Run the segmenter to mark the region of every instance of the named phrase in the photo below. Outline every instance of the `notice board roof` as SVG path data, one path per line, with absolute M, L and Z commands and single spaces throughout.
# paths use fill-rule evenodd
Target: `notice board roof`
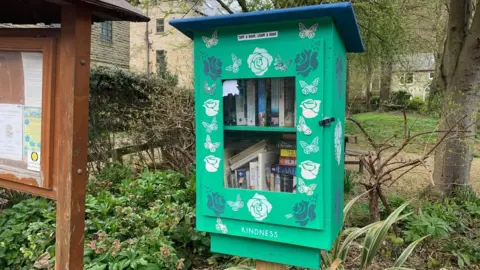
M 61 22 L 61 6 L 74 3 L 86 6 L 92 9 L 93 13 L 93 22 L 110 21 L 122 21 L 145 22 L 149 21 L 149 18 L 142 14 L 141 11 L 134 7 L 124 0 L 25 0 L 3 0 L 0 4 L 0 23 L 25 24 L 36 24 L 38 23 L 53 24 Z
M 203 31 L 220 27 L 237 26 L 254 24 L 275 22 L 293 20 L 321 18 L 322 17 L 329 17 L 333 19 L 348 52 L 363 52 L 365 49 L 360 34 L 358 26 L 352 6 L 350 2 L 344 2 L 344 3 L 324 4 L 312 6 L 262 11 L 243 13 L 238 13 L 227 15 L 214 16 L 198 18 L 192 18 L 173 20 L 169 23 L 188 37 L 193 38 L 195 32 Z

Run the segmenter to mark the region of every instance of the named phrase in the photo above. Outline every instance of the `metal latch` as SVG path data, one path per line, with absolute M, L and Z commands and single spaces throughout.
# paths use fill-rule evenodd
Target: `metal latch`
M 335 121 L 335 117 L 328 117 L 330 118 L 326 118 L 320 121 L 319 120 L 319 125 L 324 127 L 327 126 L 328 126 Z

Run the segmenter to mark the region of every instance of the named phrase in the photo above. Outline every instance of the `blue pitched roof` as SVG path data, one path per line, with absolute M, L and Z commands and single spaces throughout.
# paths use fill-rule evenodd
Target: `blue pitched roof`
M 292 20 L 320 18 L 321 17 L 331 17 L 334 21 L 345 45 L 347 52 L 363 52 L 365 49 L 360 34 L 352 6 L 350 2 L 343 3 L 323 4 L 319 5 L 302 7 L 242 13 L 238 13 L 227 15 L 171 20 L 169 23 L 187 36 L 193 40 L 194 32 L 203 31 L 220 27 L 236 26 L 243 25 L 265 23 Z

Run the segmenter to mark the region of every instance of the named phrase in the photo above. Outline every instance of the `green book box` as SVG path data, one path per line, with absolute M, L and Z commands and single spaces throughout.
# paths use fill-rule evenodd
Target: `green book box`
M 343 224 L 344 142 L 346 86 L 346 53 L 364 51 L 351 3 L 338 3 L 296 8 L 208 17 L 173 20 L 169 23 L 194 41 L 197 193 L 197 230 L 211 233 L 211 248 L 214 252 L 309 268 L 320 268 L 320 250 L 330 250 Z

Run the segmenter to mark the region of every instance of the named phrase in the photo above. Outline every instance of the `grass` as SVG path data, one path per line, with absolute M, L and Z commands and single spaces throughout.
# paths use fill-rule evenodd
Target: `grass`
M 402 143 L 404 139 L 404 118 L 402 114 L 397 112 L 389 113 L 368 112 L 354 115 L 353 118 L 362 124 L 364 128 L 377 143 L 383 143 L 394 135 L 395 137 L 389 142 L 398 145 Z M 436 130 L 439 120 L 427 116 L 409 115 L 407 117 L 407 134 L 413 135 L 418 133 L 432 131 Z M 427 134 L 414 139 L 411 144 L 405 150 L 409 152 L 422 152 L 427 144 L 434 144 L 436 140 L 436 134 Z M 346 126 L 346 134 L 351 135 L 356 135 L 361 148 L 369 147 L 368 141 L 357 126 L 350 121 L 347 121 Z

